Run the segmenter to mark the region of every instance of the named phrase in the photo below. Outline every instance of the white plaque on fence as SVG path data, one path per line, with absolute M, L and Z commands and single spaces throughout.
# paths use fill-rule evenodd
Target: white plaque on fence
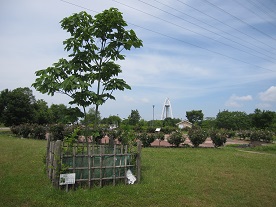
M 60 185 L 62 185 L 75 184 L 75 178 L 76 174 L 74 173 L 71 173 L 67 174 L 60 174 L 60 182 L 59 180 Z

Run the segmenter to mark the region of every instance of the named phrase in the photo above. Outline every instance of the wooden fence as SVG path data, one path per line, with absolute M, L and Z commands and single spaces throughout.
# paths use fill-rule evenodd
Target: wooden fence
M 126 184 L 128 181 L 127 176 L 127 171 L 130 170 L 136 178 L 136 182 L 140 182 L 141 174 L 141 142 L 137 142 L 137 149 L 135 153 L 130 152 L 129 146 L 117 145 L 112 146 L 107 144 L 101 145 L 97 145 L 90 143 L 88 145 L 85 143 L 79 143 L 69 146 L 60 141 L 52 141 L 48 140 L 47 145 L 46 164 L 47 174 L 54 186 L 59 187 L 59 180 L 60 174 L 69 173 L 75 173 L 76 177 L 74 186 L 77 185 L 87 184 L 89 187 L 98 186 L 102 187 L 103 185 L 110 184 L 116 185 L 116 183 L 123 182 Z

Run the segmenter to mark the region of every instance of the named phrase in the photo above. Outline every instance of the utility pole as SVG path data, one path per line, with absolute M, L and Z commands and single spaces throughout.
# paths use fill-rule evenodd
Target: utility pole
M 152 121 L 153 124 L 151 125 L 154 125 L 154 109 L 155 105 L 153 105 L 153 123 Z

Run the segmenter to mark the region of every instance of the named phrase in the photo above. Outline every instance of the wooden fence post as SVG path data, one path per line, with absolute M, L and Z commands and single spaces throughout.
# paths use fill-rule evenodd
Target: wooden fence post
M 49 170 L 50 155 L 50 141 L 49 136 L 46 135 L 47 141 L 46 157 L 46 169 L 47 175 Z
M 136 174 L 137 178 L 137 183 L 139 183 L 141 179 L 141 153 L 142 145 L 141 141 L 138 141 L 137 146 L 138 151 L 136 159 L 136 166 L 137 176 Z
M 54 167 L 53 173 L 54 177 L 53 175 L 53 185 L 58 188 L 59 186 L 59 176 L 61 169 L 61 146 L 62 142 L 61 140 L 57 140 L 54 147 L 54 158 L 53 169 Z

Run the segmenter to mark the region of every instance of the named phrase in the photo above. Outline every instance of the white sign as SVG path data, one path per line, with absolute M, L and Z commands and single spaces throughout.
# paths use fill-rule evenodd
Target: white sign
M 128 180 L 128 184 L 134 184 L 135 180 L 136 182 L 136 177 L 132 174 L 131 170 L 128 169 L 126 175 Z
M 60 174 L 60 182 L 59 180 L 60 185 L 62 185 L 75 184 L 75 178 L 76 174 L 75 173 L 72 173 L 68 174 Z

